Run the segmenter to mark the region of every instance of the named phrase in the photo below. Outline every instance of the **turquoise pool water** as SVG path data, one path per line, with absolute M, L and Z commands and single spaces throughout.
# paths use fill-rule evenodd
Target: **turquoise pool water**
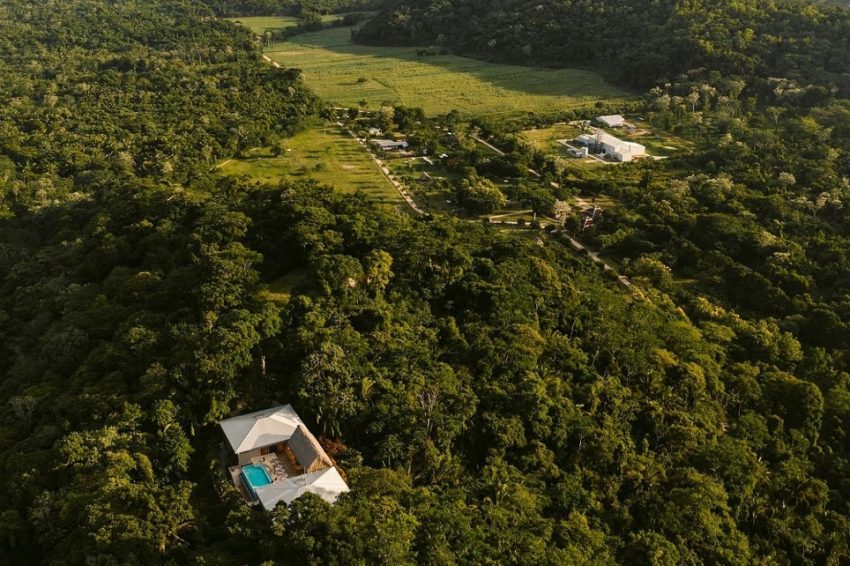
M 242 472 L 245 484 L 252 496 L 252 497 L 256 498 L 255 488 L 264 486 L 272 483 L 272 480 L 265 467 L 261 465 L 250 465 L 242 467 Z

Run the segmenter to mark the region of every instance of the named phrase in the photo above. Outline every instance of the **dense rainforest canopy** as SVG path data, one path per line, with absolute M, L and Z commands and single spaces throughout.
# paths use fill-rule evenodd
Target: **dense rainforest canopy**
M 298 563 L 357 564 L 840 564 L 850 559 L 850 379 L 847 362 L 850 226 L 841 211 L 848 196 L 850 105 L 833 97 L 847 64 L 838 52 L 808 68 L 809 42 L 776 41 L 782 62 L 762 59 L 764 28 L 744 47 L 693 51 L 695 33 L 671 49 L 646 49 L 684 73 L 697 63 L 710 66 L 658 86 L 645 100 L 649 118 L 702 140 L 692 156 L 559 180 L 578 189 L 611 192 L 623 205 L 593 234 L 599 245 L 622 253 L 638 289 L 627 291 L 572 251 L 563 233 L 520 233 L 446 217 L 417 218 L 301 180 L 270 186 L 217 177 L 214 165 L 258 145 L 270 145 L 310 124 L 321 109 L 295 71 L 264 64 L 249 31 L 217 18 L 208 5 L 190 1 L 82 0 L 37 3 L 9 0 L 0 9 L 0 407 L 0 557 L 12 564 L 223 564 Z M 232 412 L 261 408 L 290 401 L 331 449 L 353 488 L 333 506 L 308 495 L 268 513 L 247 506 L 223 475 L 217 420 Z M 476 51 L 511 8 L 485 11 L 457 0 L 411 12 L 402 29 L 442 30 L 444 41 Z M 785 17 L 794 30 L 815 30 L 827 50 L 845 40 L 846 13 L 772 3 L 746 25 L 762 26 Z M 641 37 L 655 41 L 640 21 L 674 28 L 662 2 L 631 10 L 634 21 L 589 57 L 619 56 Z M 579 42 L 587 30 L 569 23 L 573 4 L 559 2 L 547 20 L 562 42 Z M 260 282 L 295 273 L 299 279 L 286 302 L 270 302 Z M 599 28 L 615 28 L 624 6 L 597 3 Z M 697 29 L 707 23 L 696 9 L 675 16 Z M 572 65 L 572 50 L 545 56 Z M 672 272 L 689 276 L 689 285 L 674 285 Z M 799 61 L 782 49 L 799 44 Z M 502 57 L 518 58 L 506 40 Z M 725 68 L 740 53 L 742 67 Z
M 358 33 L 358 41 L 382 44 L 441 44 L 475 56 L 519 63 L 530 62 L 600 68 L 619 81 L 641 87 L 653 86 L 658 79 L 673 79 L 679 73 L 702 67 L 728 74 L 772 76 L 839 86 L 850 93 L 850 11 L 823 5 L 811 5 L 798 0 L 718 2 L 714 1 L 683 2 L 675 0 L 636 3 L 628 0 L 395 0 L 376 18 Z
M 358 10 L 376 9 L 384 3 L 380 0 L 203 0 L 205 4 L 214 10 L 218 16 L 277 16 L 281 15 L 302 16 L 312 13 L 319 13 L 324 14 Z

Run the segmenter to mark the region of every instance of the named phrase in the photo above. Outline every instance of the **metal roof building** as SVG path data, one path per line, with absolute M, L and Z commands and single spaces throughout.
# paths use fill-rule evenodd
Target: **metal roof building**
M 620 115 L 606 115 L 602 116 L 599 116 L 595 119 L 598 123 L 606 127 L 615 128 L 622 127 L 626 124 L 624 117 Z
M 387 151 L 399 149 L 405 149 L 409 147 L 408 142 L 404 141 L 400 141 L 385 139 L 373 139 L 369 142 L 376 146 L 383 151 Z

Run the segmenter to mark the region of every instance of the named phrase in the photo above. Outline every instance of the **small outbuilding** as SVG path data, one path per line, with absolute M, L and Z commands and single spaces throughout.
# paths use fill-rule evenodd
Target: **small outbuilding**
M 370 141 L 372 144 L 382 151 L 390 151 L 402 149 L 407 149 L 409 146 L 408 142 L 401 140 L 401 141 L 385 139 L 374 139 Z
M 574 139 L 574 142 L 580 145 L 590 147 L 594 147 L 597 143 L 597 136 L 593 134 L 583 133 Z
M 626 124 L 624 117 L 620 115 L 604 115 L 596 118 L 597 122 L 604 127 L 615 128 L 620 128 L 625 126 Z

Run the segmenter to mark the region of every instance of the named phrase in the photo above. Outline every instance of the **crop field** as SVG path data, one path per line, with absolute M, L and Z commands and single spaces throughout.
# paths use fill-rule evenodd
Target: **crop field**
M 267 31 L 274 32 L 297 26 L 300 21 L 298 18 L 292 17 L 258 16 L 245 16 L 247 17 L 229 18 L 229 20 L 239 23 L 253 31 L 256 35 L 261 36 Z
M 275 33 L 289 28 L 296 27 L 302 21 L 300 18 L 288 16 L 246 16 L 240 17 L 228 18 L 229 20 L 242 25 L 253 31 L 256 35 L 261 36 L 267 31 Z M 326 14 L 321 16 L 322 24 L 327 25 L 336 20 L 343 18 L 346 14 Z
M 336 126 L 323 126 L 306 131 L 286 140 L 286 150 L 283 155 L 276 157 L 266 148 L 253 150 L 247 158 L 227 160 L 218 167 L 220 173 L 230 176 L 245 176 L 264 183 L 275 184 L 286 178 L 309 178 L 347 193 L 362 192 L 374 200 L 390 204 L 395 204 L 403 202 L 393 186 L 380 172 L 365 150 L 352 138 Z
M 293 37 L 291 41 L 274 45 L 265 51 L 268 56 L 282 65 L 301 69 L 308 85 L 327 101 L 346 106 L 357 106 L 362 99 L 371 109 L 386 104 L 400 104 L 413 107 L 422 107 L 430 116 L 456 110 L 468 115 L 553 111 L 590 105 L 601 99 L 609 100 L 629 97 L 630 93 L 606 82 L 598 75 L 590 71 L 574 69 L 554 69 L 496 64 L 453 55 L 418 56 L 415 47 L 377 47 L 352 44 L 349 28 L 334 28 Z

